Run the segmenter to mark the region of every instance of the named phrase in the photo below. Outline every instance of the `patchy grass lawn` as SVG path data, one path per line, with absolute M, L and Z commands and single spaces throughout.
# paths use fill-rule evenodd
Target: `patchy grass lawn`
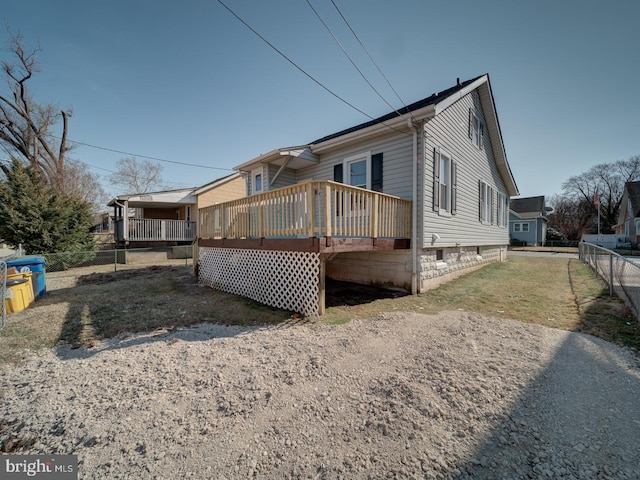
M 422 294 L 392 299 L 383 299 L 364 305 L 328 308 L 327 321 L 334 323 L 347 321 L 355 316 L 370 318 L 381 312 L 393 310 L 401 311 L 410 310 L 433 314 L 445 310 L 464 310 L 567 330 L 587 333 L 640 350 L 640 332 L 638 324 L 626 305 L 618 297 L 610 298 L 603 284 L 593 276 L 586 266 L 576 259 L 554 257 L 548 258 L 512 256 L 505 262 L 492 264 Z
M 189 266 L 161 266 L 102 273 L 90 273 L 76 277 L 47 274 L 48 295 L 25 311 L 9 315 L 5 329 L 0 332 L 0 364 L 19 360 L 34 350 L 63 343 L 91 346 L 95 341 L 123 333 L 163 329 L 168 330 L 204 322 L 240 325 L 272 324 L 278 325 L 302 321 L 290 312 L 265 306 L 244 298 L 209 289 L 198 285 Z M 350 306 L 342 305 L 327 308 L 327 315 L 320 321 L 330 323 L 343 323 L 355 318 L 374 318 L 382 311 L 409 310 L 430 313 L 460 309 L 568 330 L 588 333 L 636 348 L 640 348 L 640 334 L 635 320 L 621 300 L 609 298 L 603 287 L 579 260 L 561 258 L 510 257 L 507 262 L 492 264 L 420 295 L 381 299 L 362 297 L 362 303 Z

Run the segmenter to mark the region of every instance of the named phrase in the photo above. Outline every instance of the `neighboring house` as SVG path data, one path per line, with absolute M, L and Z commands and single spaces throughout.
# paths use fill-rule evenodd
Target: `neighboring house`
M 196 212 L 197 203 L 193 188 L 126 195 L 120 195 L 110 201 L 107 205 L 114 208 L 114 237 L 117 247 L 143 247 L 155 245 L 176 245 L 192 243 L 196 236 L 197 229 Z
M 199 279 L 205 285 L 249 297 L 261 302 L 311 316 L 324 313 L 324 278 L 403 288 L 415 294 L 490 262 L 505 260 L 509 242 L 508 219 L 509 198 L 519 193 L 508 163 L 488 75 L 481 75 L 381 117 L 300 146 L 277 149 L 246 162 L 235 168 L 245 174 L 248 197 L 199 209 Z
M 194 194 L 197 200 L 197 208 L 200 209 L 223 202 L 235 200 L 246 196 L 245 185 L 245 179 L 238 172 L 218 179 L 194 190 Z
M 528 246 L 541 246 L 545 245 L 548 220 L 544 196 L 531 197 L 511 199 L 509 209 L 509 228 L 511 239 L 521 242 Z
M 623 195 L 621 201 L 617 225 L 615 227 L 615 233 L 622 237 L 623 242 L 632 242 L 636 243 L 640 242 L 640 182 L 629 182 L 625 183 Z
M 197 238 L 198 209 L 239 198 L 245 196 L 245 182 L 241 175 L 236 172 L 211 182 L 198 188 L 192 188 L 119 196 L 110 201 L 108 205 L 114 208 L 113 221 L 116 245 L 129 247 L 142 246 L 177 245 L 192 243 Z

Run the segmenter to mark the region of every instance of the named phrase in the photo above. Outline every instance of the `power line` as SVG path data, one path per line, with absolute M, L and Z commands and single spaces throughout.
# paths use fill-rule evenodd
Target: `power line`
M 331 2 L 347 26 L 363 49 L 382 77 L 383 77 L 402 105 L 406 107 L 406 104 L 394 88 L 389 80 L 375 61 L 372 56 L 369 52 L 352 27 L 337 5 L 334 0 L 331 0 Z
M 240 22 L 253 33 L 299 71 L 328 93 L 358 112 L 365 116 L 371 120 L 376 120 L 376 119 L 352 104 L 327 87 L 298 65 L 268 40 L 253 28 L 221 0 L 216 0 Z M 388 125 L 385 122 L 381 121 L 379 122 L 393 130 L 400 131 L 395 128 Z
M 393 110 L 400 116 L 401 115 L 395 107 L 388 102 L 385 98 L 372 84 L 365 75 L 356 64 L 337 37 L 331 29 L 313 6 L 310 0 L 306 0 L 308 5 L 325 28 L 331 35 L 336 43 L 340 48 L 345 55 L 349 60 L 352 65 L 357 71 L 363 79 L 369 86 L 378 96 L 378 97 L 384 101 L 387 106 Z
M 79 145 L 102 150 L 131 156 L 141 158 L 162 162 L 194 167 L 217 170 L 233 171 L 233 169 L 196 164 L 165 159 L 128 152 L 111 148 L 99 146 L 87 143 L 69 139 L 67 137 L 66 141 Z M 46 135 L 61 140 L 61 138 L 51 134 L 44 134 Z

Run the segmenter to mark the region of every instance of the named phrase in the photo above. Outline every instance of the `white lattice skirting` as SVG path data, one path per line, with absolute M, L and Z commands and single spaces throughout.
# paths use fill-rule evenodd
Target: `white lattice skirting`
M 232 249 L 201 247 L 199 251 L 199 282 L 212 288 L 247 297 L 262 303 L 309 316 L 317 317 L 319 313 L 319 287 L 320 257 L 319 253 L 239 249 Z

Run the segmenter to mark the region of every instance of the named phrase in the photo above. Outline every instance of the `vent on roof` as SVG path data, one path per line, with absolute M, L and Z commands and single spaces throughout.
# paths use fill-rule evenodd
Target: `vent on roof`
M 461 78 L 457 77 L 457 86 L 460 86 L 460 79 Z

